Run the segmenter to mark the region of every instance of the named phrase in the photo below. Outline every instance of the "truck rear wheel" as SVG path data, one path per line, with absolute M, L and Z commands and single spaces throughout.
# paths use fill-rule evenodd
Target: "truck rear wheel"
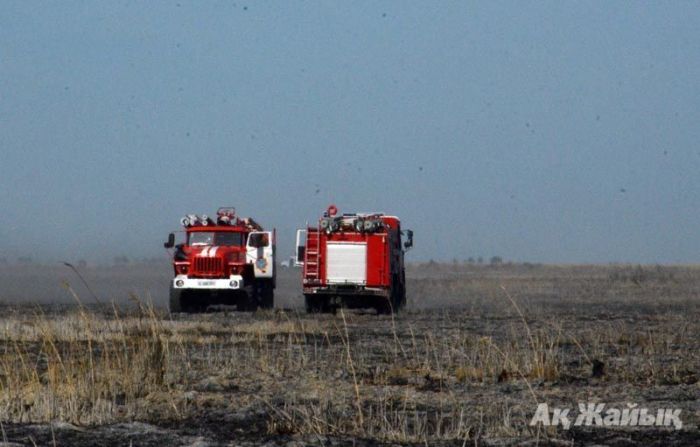
M 271 281 L 264 281 L 259 289 L 260 303 L 260 307 L 263 309 L 270 309 L 274 308 L 274 290 L 273 285 Z
M 394 312 L 397 312 L 405 306 L 405 289 L 402 285 L 398 284 L 397 285 L 396 289 L 393 290 L 392 295 L 392 301 Z
M 375 306 L 378 315 L 389 315 L 396 312 L 397 309 L 395 308 L 393 303 L 394 299 L 394 295 L 392 292 L 392 295 L 388 297 L 377 297 L 378 302 Z
M 274 289 L 272 281 L 266 280 L 256 280 L 254 283 L 250 294 L 247 294 L 246 302 L 241 308 L 241 310 L 254 311 L 259 308 L 266 309 L 272 309 L 274 306 Z
M 400 290 L 400 294 L 398 298 L 398 304 L 397 308 L 400 309 L 404 309 L 406 305 L 406 292 L 404 287 L 403 286 Z
M 309 294 L 305 294 L 305 305 L 307 313 L 327 313 L 331 312 L 330 304 L 330 300 L 329 296 Z
M 394 275 L 392 282 L 392 287 L 390 296 L 384 306 L 390 309 L 383 309 L 386 311 L 382 313 L 396 313 L 405 306 L 406 302 L 405 280 L 403 274 L 400 278 L 398 275 Z M 387 305 L 390 304 L 391 306 Z
M 255 312 L 258 308 L 259 302 L 254 290 L 252 293 L 246 293 L 239 299 L 237 309 L 239 311 Z

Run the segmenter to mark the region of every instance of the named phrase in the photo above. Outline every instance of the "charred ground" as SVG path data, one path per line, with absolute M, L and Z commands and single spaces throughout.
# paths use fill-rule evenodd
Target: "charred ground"
M 508 445 L 527 441 L 547 445 L 594 443 L 619 446 L 639 444 L 694 445 L 698 436 L 700 376 L 700 269 L 692 267 L 574 266 L 503 265 L 494 267 L 428 264 L 409 267 L 408 310 L 394 317 L 361 312 L 340 312 L 335 315 L 306 315 L 296 291 L 296 270 L 282 273 L 276 310 L 251 314 L 227 312 L 169 316 L 163 308 L 169 272 L 165 266 L 86 269 L 84 275 L 103 301 L 114 301 L 105 308 L 90 307 L 91 295 L 61 268 L 1 267 L 0 278 L 5 303 L 0 324 L 2 351 L 0 359 L 0 416 L 5 440 L 25 445 L 202 445 L 375 445 L 386 444 L 445 445 Z M 578 402 L 603 402 L 621 409 L 631 402 L 641 407 L 682 409 L 683 430 L 654 427 L 546 429 L 528 426 L 539 401 L 574 409 Z M 39 306 L 17 302 L 31 298 L 32 286 Z M 86 306 L 78 307 L 73 292 Z

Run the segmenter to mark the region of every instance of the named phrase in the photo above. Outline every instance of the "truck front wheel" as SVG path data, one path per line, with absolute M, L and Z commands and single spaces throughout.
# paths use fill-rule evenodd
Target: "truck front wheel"
M 182 312 L 182 295 L 181 290 L 174 289 L 174 288 L 171 284 L 169 294 L 169 309 L 170 313 L 177 313 Z

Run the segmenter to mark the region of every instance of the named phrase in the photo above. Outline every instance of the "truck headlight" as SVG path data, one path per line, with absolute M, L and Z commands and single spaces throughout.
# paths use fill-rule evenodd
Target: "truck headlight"
M 179 287 L 185 286 L 184 285 L 184 281 L 182 280 L 177 280 L 176 282 L 176 286 Z
M 230 282 L 230 286 L 233 288 L 238 288 L 239 284 L 239 281 L 237 280 L 231 280 Z

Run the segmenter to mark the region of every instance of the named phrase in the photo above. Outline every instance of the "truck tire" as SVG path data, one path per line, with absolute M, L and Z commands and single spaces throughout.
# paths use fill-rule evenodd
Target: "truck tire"
M 260 307 L 263 309 L 274 309 L 274 290 L 272 282 L 266 280 L 263 284 L 260 290 Z
M 406 292 L 406 283 L 405 270 L 402 270 L 401 275 L 400 297 L 400 307 L 401 309 L 405 308 L 405 307 L 407 303 Z
M 394 296 L 394 292 L 388 297 L 380 297 L 382 296 L 377 297 L 377 304 L 374 306 L 376 310 L 378 315 L 390 315 L 397 310 L 393 307 Z
M 311 295 L 305 294 L 304 296 L 305 304 L 305 308 L 307 313 L 317 313 L 318 311 L 318 307 L 316 297 Z
M 274 307 L 274 290 L 272 281 L 264 280 L 256 280 L 253 284 L 252 290 L 250 295 L 247 295 L 247 300 L 242 310 L 255 312 L 258 308 L 266 309 L 270 309 Z
M 391 291 L 388 297 L 378 297 L 378 302 L 375 308 L 377 310 L 377 314 L 381 314 L 386 315 L 395 314 L 400 310 L 403 305 L 404 295 L 403 288 L 397 275 L 392 277 L 392 282 Z
M 401 286 L 399 291 L 398 304 L 397 309 L 404 309 L 406 305 L 406 293 L 405 286 Z
M 330 298 L 328 296 L 309 294 L 305 294 L 305 305 L 307 313 L 327 313 L 331 312 L 330 304 L 329 302 Z
M 395 313 L 402 309 L 405 305 L 405 299 L 406 301 L 405 292 L 405 288 L 402 284 L 397 282 L 395 288 L 392 292 L 392 301 L 393 309 Z
M 258 309 L 259 305 L 258 297 L 256 292 L 254 289 L 250 294 L 246 293 L 239 299 L 239 303 L 237 307 L 238 311 L 250 312 L 254 312 Z
M 169 294 L 169 309 L 170 313 L 177 313 L 182 312 L 182 295 L 181 290 L 176 290 L 171 284 Z

